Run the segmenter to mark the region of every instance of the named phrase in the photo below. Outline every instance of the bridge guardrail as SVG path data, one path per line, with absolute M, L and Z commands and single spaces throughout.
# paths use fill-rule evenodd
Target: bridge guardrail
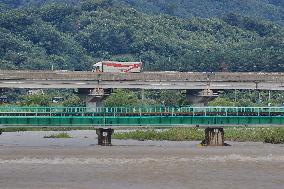
M 284 107 L 192 107 L 188 106 L 184 107 L 127 107 L 99 107 L 95 108 L 81 107 L 29 107 L 9 106 L 0 107 L 0 116 L 20 116 L 29 115 L 38 116 L 42 115 L 51 116 L 57 115 L 66 116 L 93 116 L 101 115 L 114 116 L 119 116 L 126 115 L 124 116 L 160 115 L 183 116 L 284 116 Z

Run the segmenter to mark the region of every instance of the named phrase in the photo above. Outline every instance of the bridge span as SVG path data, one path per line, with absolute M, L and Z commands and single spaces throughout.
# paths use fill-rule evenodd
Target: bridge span
M 141 89 L 195 89 L 199 90 L 210 89 L 212 90 L 217 89 L 235 89 L 284 90 L 284 73 L 262 73 L 240 72 L 218 72 L 214 73 L 204 72 L 154 72 L 132 73 L 100 73 L 76 71 L 10 71 L 0 70 L 0 88 L 29 88 L 33 89 L 40 88 L 76 88 L 80 89 L 87 88 L 118 88 Z
M 0 107 L 0 135 L 1 133 L 1 128 L 17 127 L 21 128 L 28 127 L 92 127 L 96 129 L 98 136 L 98 145 L 111 145 L 111 136 L 114 132 L 113 128 L 121 128 L 156 127 L 160 128 L 167 127 L 183 127 L 206 126 L 205 133 L 205 145 L 211 145 L 224 146 L 224 133 L 223 126 L 240 126 L 244 125 L 259 126 L 283 126 L 284 122 L 284 112 L 283 107 L 102 107 L 98 108 L 78 107 L 7 107 Z

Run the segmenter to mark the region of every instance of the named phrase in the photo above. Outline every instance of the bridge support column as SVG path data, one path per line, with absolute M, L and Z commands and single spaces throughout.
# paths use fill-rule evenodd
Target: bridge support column
M 98 135 L 98 145 L 105 146 L 110 146 L 112 145 L 111 141 L 111 137 L 114 131 L 114 129 L 109 129 L 111 128 L 106 129 L 102 128 L 100 128 L 96 130 L 96 134 Z
M 223 146 L 225 145 L 224 140 L 224 129 L 220 127 L 209 127 L 205 129 L 205 139 L 206 140 L 202 141 L 202 145 L 209 146 Z
M 204 89 L 206 90 L 187 90 L 187 91 L 186 95 L 190 104 L 193 104 L 199 106 L 207 106 L 208 102 L 213 99 L 219 96 L 218 95 L 218 94 L 214 92 L 215 91 L 208 89 Z
M 78 93 L 80 97 L 85 103 L 87 108 L 89 108 L 91 110 L 96 108 L 97 107 L 102 107 L 103 105 L 103 101 L 106 97 L 110 95 L 112 91 L 112 89 L 102 89 L 96 88 L 98 89 L 80 89 L 79 88 Z

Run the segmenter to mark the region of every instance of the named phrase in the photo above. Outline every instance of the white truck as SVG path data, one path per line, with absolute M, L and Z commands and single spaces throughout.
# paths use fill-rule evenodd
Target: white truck
M 104 72 L 121 73 L 140 73 L 142 70 L 142 62 L 127 62 L 109 61 L 102 61 L 94 64 L 92 70 L 94 72 Z

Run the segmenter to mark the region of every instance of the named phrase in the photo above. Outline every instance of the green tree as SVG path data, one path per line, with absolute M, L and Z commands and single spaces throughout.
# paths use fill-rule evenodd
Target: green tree
M 129 90 L 119 90 L 121 89 L 117 90 L 113 93 L 104 101 L 104 105 L 108 107 L 117 107 L 134 106 L 140 106 L 143 104 L 141 100 L 139 99 L 138 99 L 137 95 L 133 92 Z
M 185 95 L 180 92 L 181 91 L 173 90 L 163 90 L 160 94 L 160 96 L 158 100 L 161 105 L 166 106 L 178 106 L 182 105 L 184 100 L 186 99 Z
M 45 94 L 34 94 L 32 95 L 27 95 L 23 96 L 22 100 L 20 104 L 22 106 L 50 106 L 51 104 L 51 97 L 49 95 Z
M 94 11 L 98 8 L 101 7 L 103 8 L 111 6 L 113 2 L 113 0 L 83 0 L 81 4 L 82 8 L 82 10 L 87 11 Z
M 63 106 L 71 107 L 82 106 L 82 102 L 80 98 L 78 96 L 74 95 L 71 95 L 66 98 L 68 99 L 65 99 L 62 103 Z
M 218 97 L 208 103 L 209 106 L 238 106 L 238 104 L 231 100 L 232 99 L 222 97 Z

